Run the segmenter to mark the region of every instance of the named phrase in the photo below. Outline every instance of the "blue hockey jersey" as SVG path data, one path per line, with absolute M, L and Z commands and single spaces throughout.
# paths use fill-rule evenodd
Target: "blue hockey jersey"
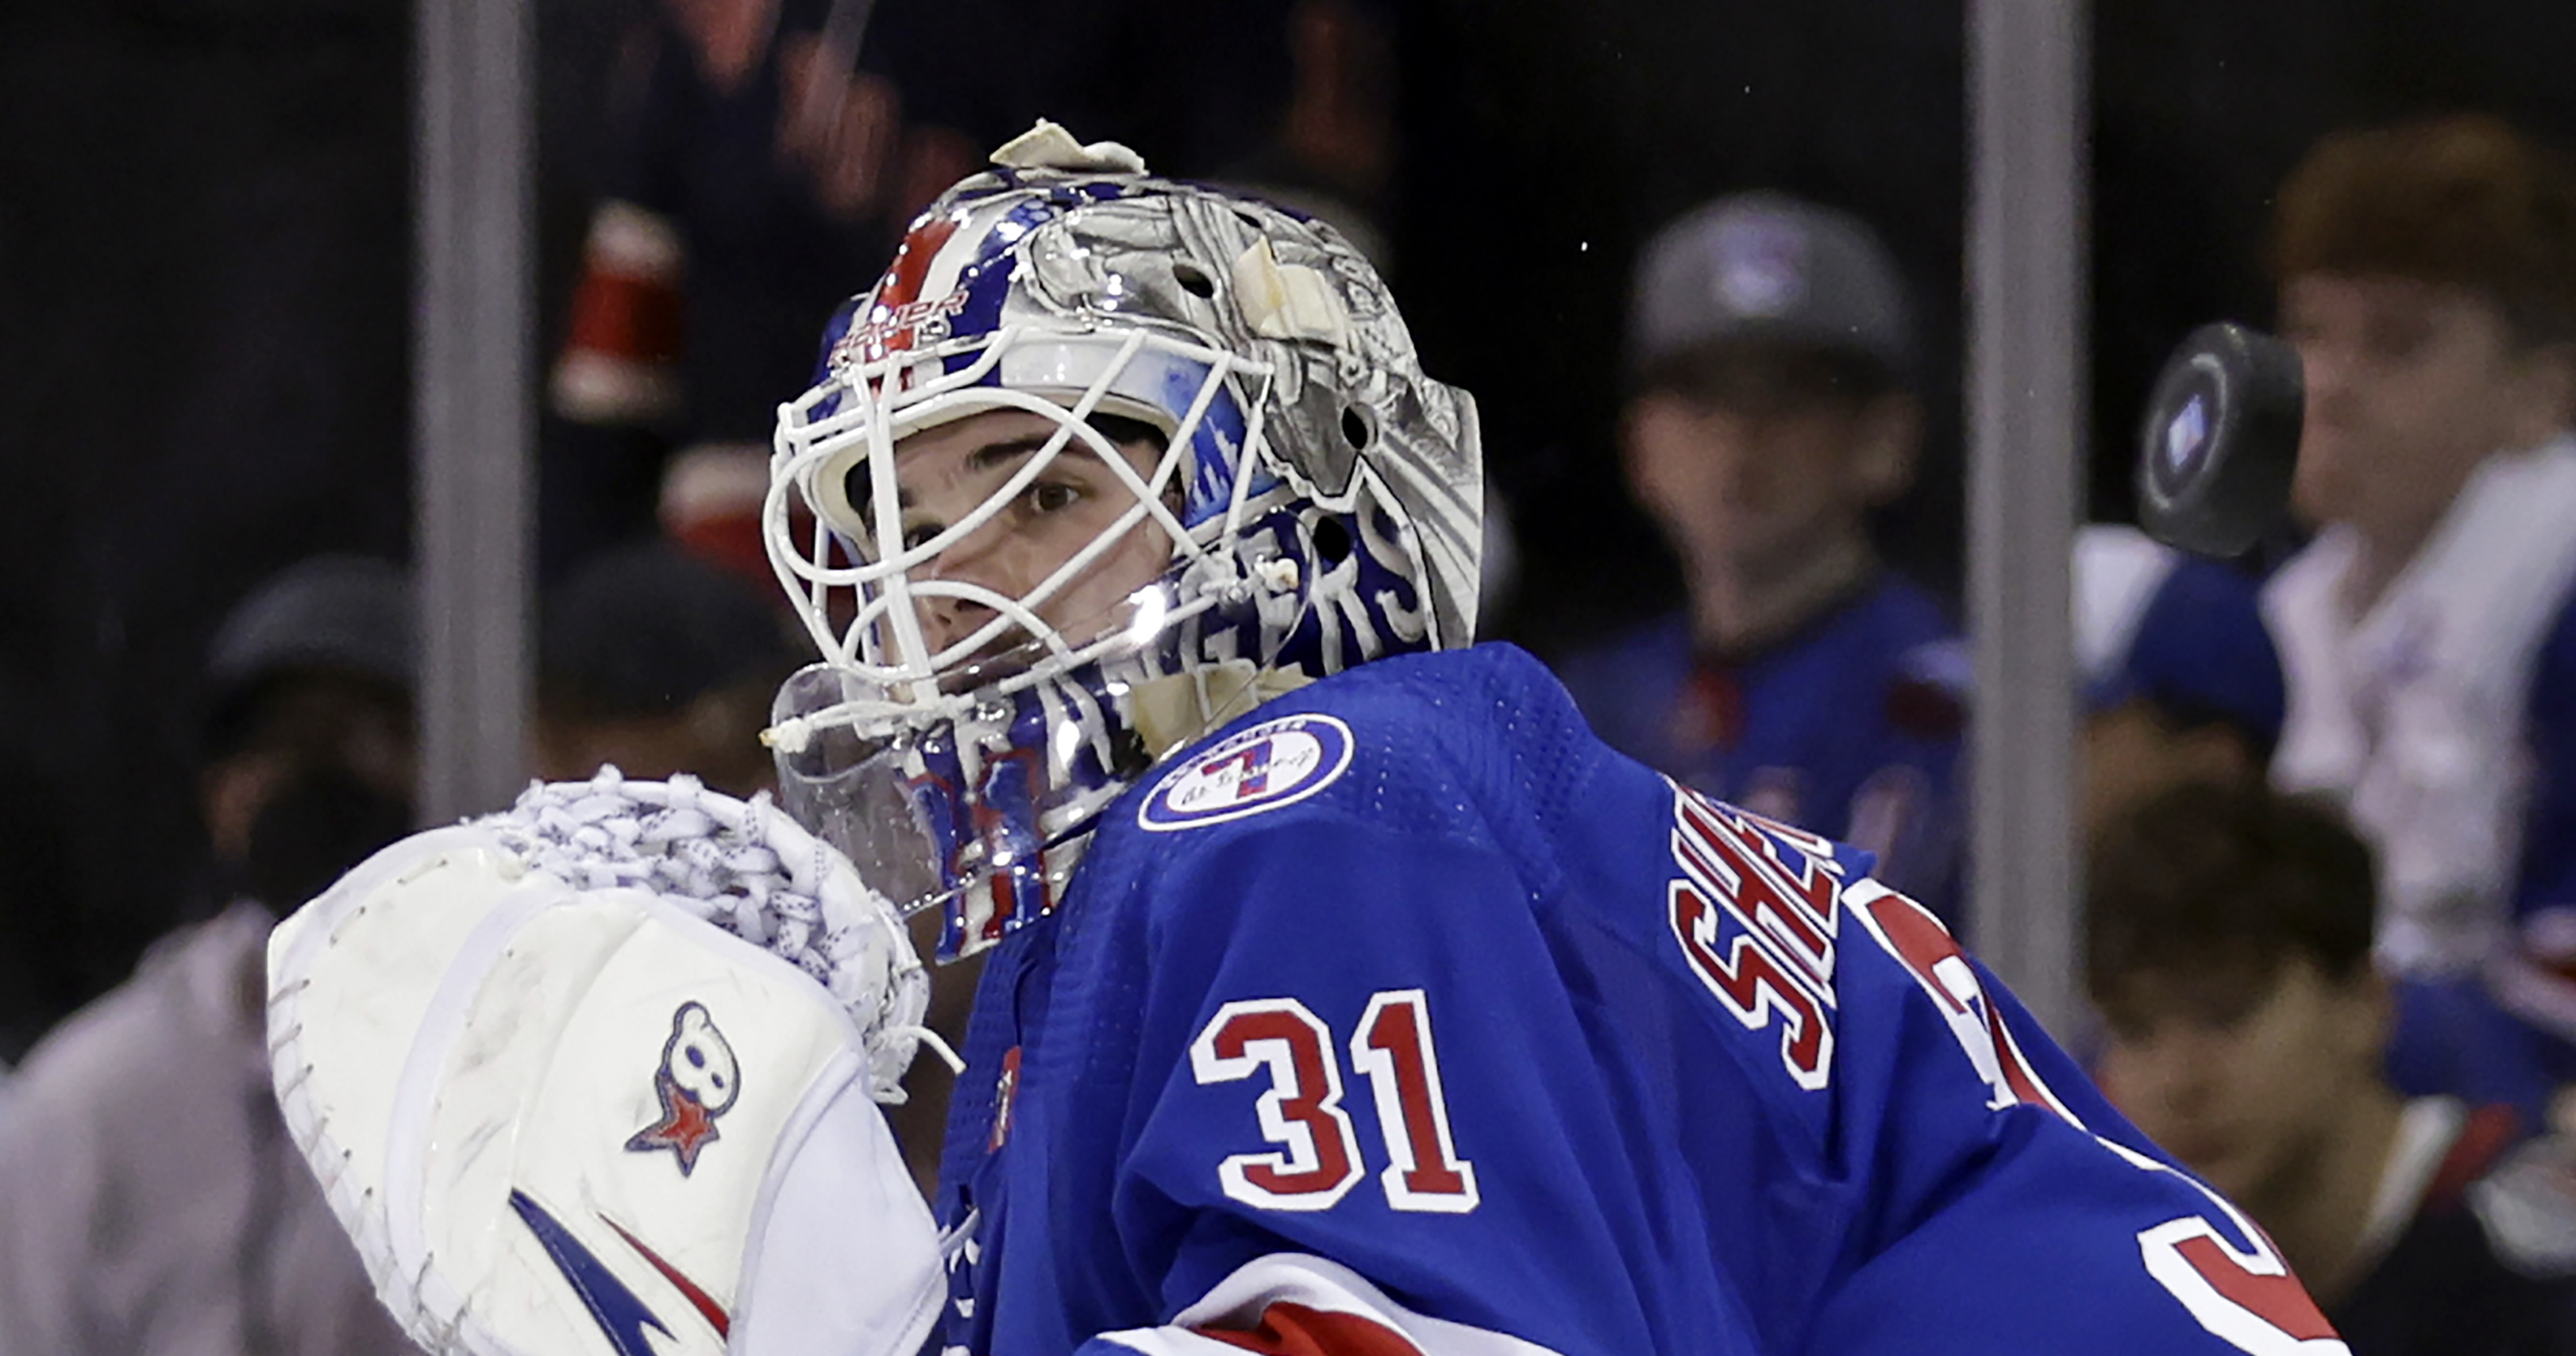
M 1936 601 L 1904 580 L 1883 572 L 1868 587 L 1791 634 L 1749 653 L 1713 657 L 1696 650 L 1688 617 L 1672 614 L 1564 662 L 1561 675 L 1583 712 L 1608 744 L 1706 794 L 1875 852 L 1882 879 L 1955 920 L 1959 827 L 1957 777 L 1964 723 L 1965 658 Z
M 2257 1230 L 2141 1139 L 1923 908 L 1868 878 L 1868 858 L 1690 791 L 1603 746 L 1550 675 L 1520 650 L 1494 646 L 1378 662 L 1278 699 L 1170 761 L 1111 809 L 1060 907 L 1001 942 L 983 975 L 942 1171 L 954 1304 L 937 1347 L 978 1354 L 1272 1351 L 1324 1353 L 2342 1353 L 2342 1346 Z

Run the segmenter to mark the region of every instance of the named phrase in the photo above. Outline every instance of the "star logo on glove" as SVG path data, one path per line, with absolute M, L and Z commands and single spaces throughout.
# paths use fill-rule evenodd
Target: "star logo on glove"
M 720 1137 L 715 1121 L 733 1106 L 740 1092 L 738 1064 L 731 1049 L 702 1004 L 692 1001 L 678 1007 L 654 1082 L 662 1113 L 659 1121 L 636 1132 L 624 1145 L 629 1152 L 673 1151 L 684 1178 L 692 1173 L 701 1151 Z

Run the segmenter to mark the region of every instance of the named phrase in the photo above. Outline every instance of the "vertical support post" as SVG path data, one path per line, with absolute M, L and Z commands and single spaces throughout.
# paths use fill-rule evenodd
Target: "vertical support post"
M 422 629 L 418 806 L 425 823 L 506 807 L 526 775 L 525 732 L 531 683 L 529 632 L 535 406 L 530 364 L 533 8 L 520 0 L 415 0 L 414 487 L 417 585 Z
M 2085 243 L 2089 103 L 2084 0 L 1968 0 L 1969 123 L 1969 619 L 1977 687 L 1972 731 L 1971 940 L 1975 949 L 2052 1031 L 2066 1032 L 2082 1011 L 2075 979 L 2078 879 L 2072 806 L 2075 711 L 2069 565 L 2080 469 L 2085 463 Z

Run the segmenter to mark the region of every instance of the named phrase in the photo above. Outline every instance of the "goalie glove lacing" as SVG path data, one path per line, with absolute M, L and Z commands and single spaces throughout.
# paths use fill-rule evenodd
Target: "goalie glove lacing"
M 851 864 L 776 808 L 765 791 L 746 802 L 712 791 L 685 774 L 663 782 L 630 781 L 611 765 L 586 782 L 531 783 L 510 811 L 485 821 L 536 868 L 580 889 L 625 887 L 646 890 L 790 962 L 825 986 L 865 1033 L 870 1056 L 871 1096 L 890 1105 L 905 1100 L 899 1079 L 924 1043 L 956 1070 L 963 1064 L 948 1044 L 923 1024 L 928 978 L 894 905 L 859 879 Z

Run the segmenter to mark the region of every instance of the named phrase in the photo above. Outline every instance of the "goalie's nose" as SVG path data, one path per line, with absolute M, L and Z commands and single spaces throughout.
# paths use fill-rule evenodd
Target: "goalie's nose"
M 917 581 L 937 586 L 923 595 L 918 608 L 925 639 L 936 653 L 976 635 L 1000 615 L 996 599 L 1018 599 L 1031 587 L 1029 549 L 990 523 L 940 553 L 916 572 Z M 1010 643 L 1005 637 L 994 637 L 997 642 Z

